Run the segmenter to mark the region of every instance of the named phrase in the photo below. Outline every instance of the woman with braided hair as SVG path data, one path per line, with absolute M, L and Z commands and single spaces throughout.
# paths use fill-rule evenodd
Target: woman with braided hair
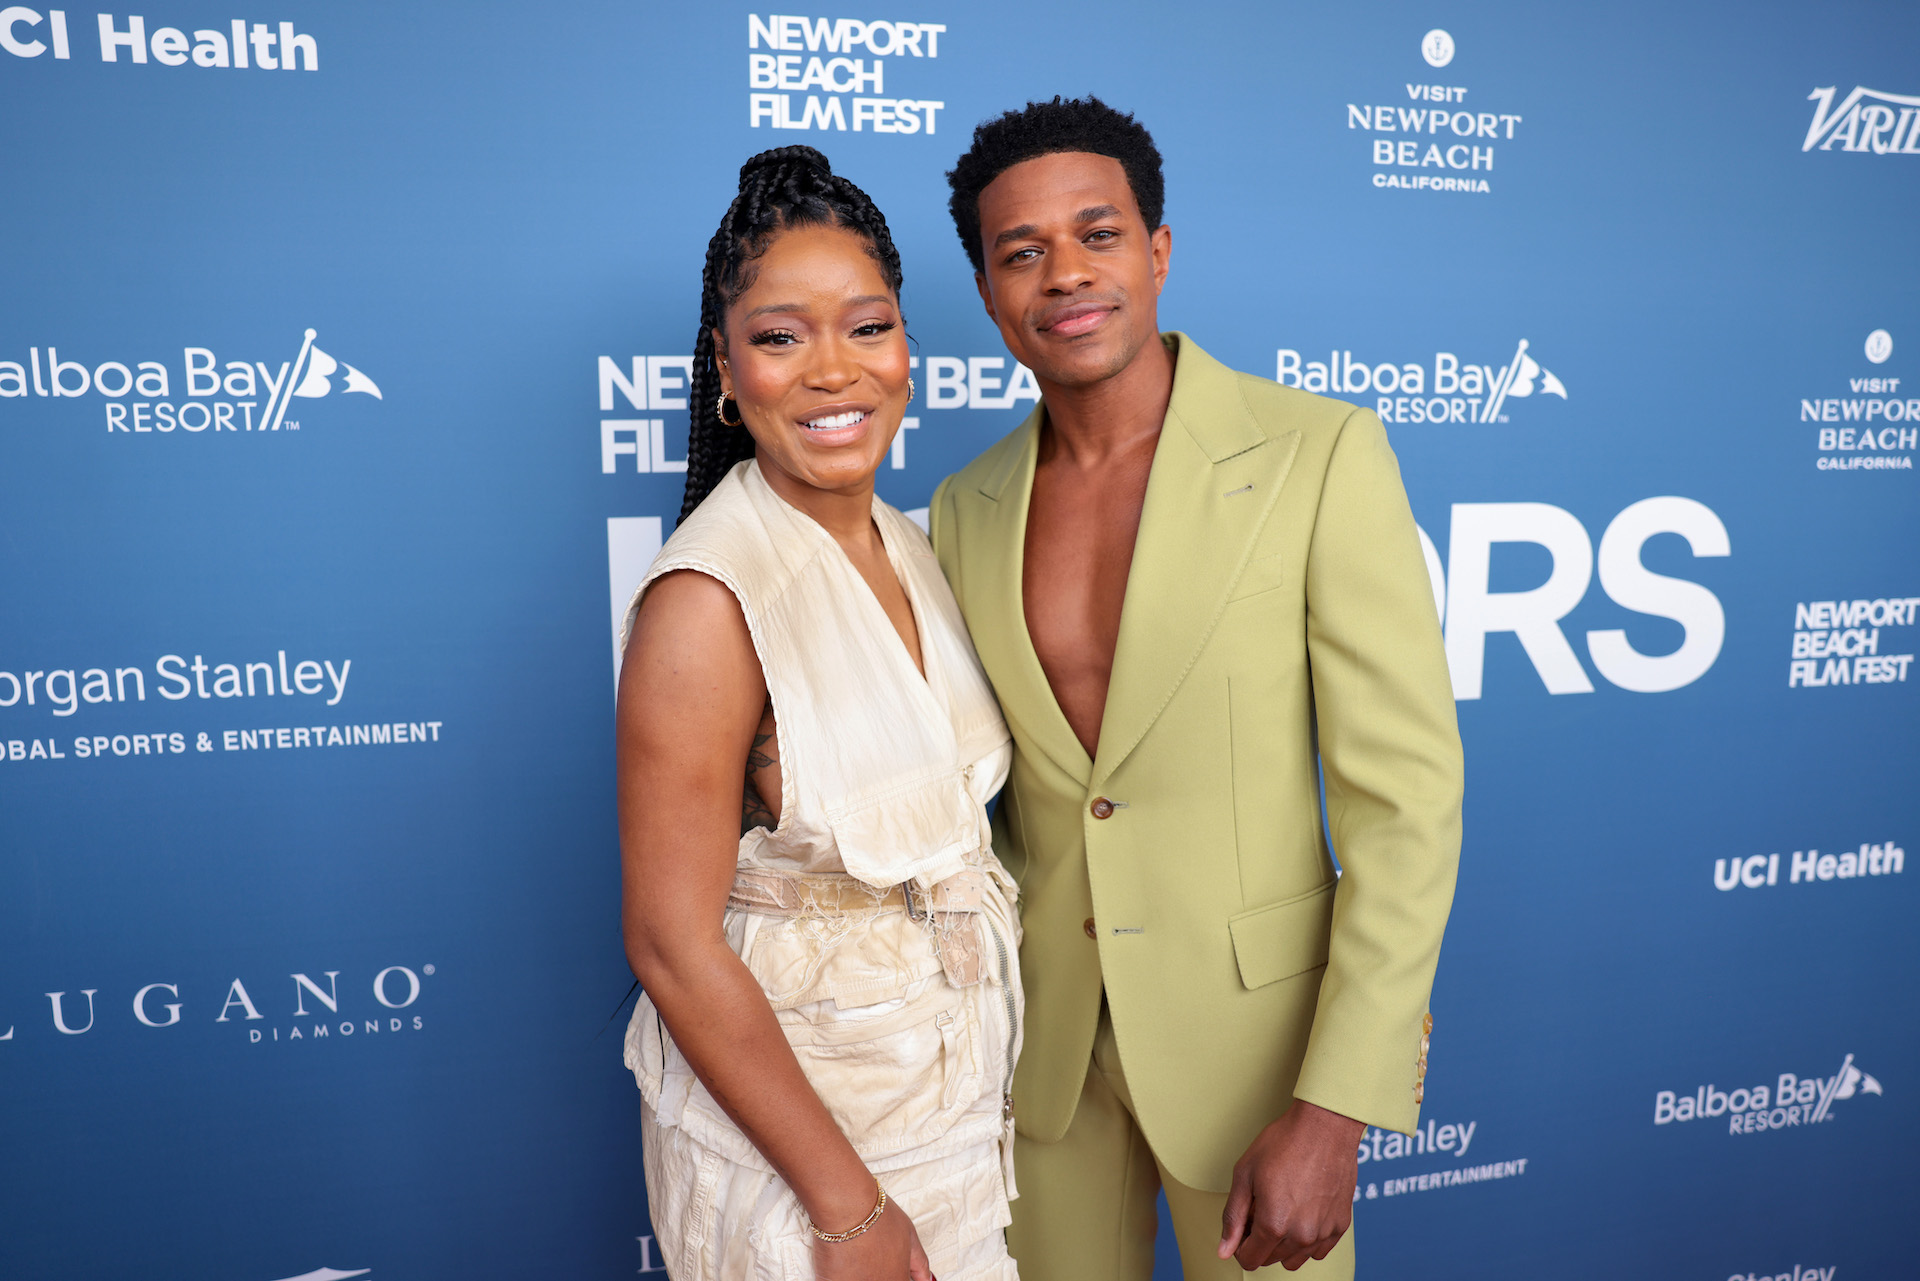
M 690 404 L 693 426 L 681 522 L 632 598 L 618 698 L 619 787 L 626 950 L 644 988 L 624 1048 L 643 1095 L 642 1147 L 654 1228 L 673 1281 L 932 1281 L 1018 1281 L 1003 1239 L 1012 1189 L 1010 1081 L 1022 1034 L 1015 887 L 993 853 L 986 805 L 1007 779 L 1011 741 L 949 589 L 922 531 L 874 495 L 874 478 L 912 396 L 898 254 L 881 213 L 814 148 L 792 145 L 750 159 L 706 257 Z

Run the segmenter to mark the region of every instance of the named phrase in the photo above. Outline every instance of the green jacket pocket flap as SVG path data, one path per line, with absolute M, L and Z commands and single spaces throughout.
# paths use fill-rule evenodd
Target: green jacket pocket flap
M 1337 879 L 1288 900 L 1247 911 L 1230 918 L 1229 927 L 1240 974 L 1245 987 L 1252 990 L 1326 964 L 1329 954 L 1333 900 Z

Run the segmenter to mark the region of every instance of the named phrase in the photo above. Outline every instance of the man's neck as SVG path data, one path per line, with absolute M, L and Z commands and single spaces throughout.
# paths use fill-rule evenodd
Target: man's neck
M 1112 376 L 1090 384 L 1067 386 L 1037 377 L 1045 401 L 1047 434 L 1042 441 L 1043 457 L 1059 457 L 1075 468 L 1093 468 L 1157 436 L 1165 419 L 1173 384 L 1176 359 L 1157 334 L 1126 366 Z

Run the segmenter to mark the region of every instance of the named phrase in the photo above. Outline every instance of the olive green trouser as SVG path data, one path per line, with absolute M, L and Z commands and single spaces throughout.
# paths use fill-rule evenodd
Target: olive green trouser
M 1216 1257 L 1226 1195 L 1191 1188 L 1170 1177 L 1159 1163 L 1137 1123 L 1108 1014 L 1103 1004 L 1094 1050 L 1077 1111 L 1065 1137 L 1052 1144 L 1017 1138 L 1015 1152 L 1019 1198 L 1013 1202 L 1008 1242 L 1023 1281 L 1150 1281 L 1153 1273 L 1158 1191 L 1165 1190 L 1186 1281 L 1236 1281 L 1247 1276 L 1236 1261 Z M 1309 1262 L 1297 1273 L 1288 1273 L 1277 1264 L 1261 1271 L 1261 1276 L 1337 1281 L 1353 1277 L 1353 1233 L 1350 1229 L 1325 1261 Z

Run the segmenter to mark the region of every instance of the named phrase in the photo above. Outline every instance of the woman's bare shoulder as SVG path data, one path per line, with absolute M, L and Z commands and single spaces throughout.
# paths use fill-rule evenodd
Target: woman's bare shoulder
M 764 679 L 741 604 L 727 584 L 700 570 L 682 569 L 668 572 L 649 585 L 640 605 L 624 657 L 621 685 L 624 692 L 633 680 L 659 694 L 663 686 L 710 685 L 716 682 L 742 687 L 749 698 L 764 698 Z

